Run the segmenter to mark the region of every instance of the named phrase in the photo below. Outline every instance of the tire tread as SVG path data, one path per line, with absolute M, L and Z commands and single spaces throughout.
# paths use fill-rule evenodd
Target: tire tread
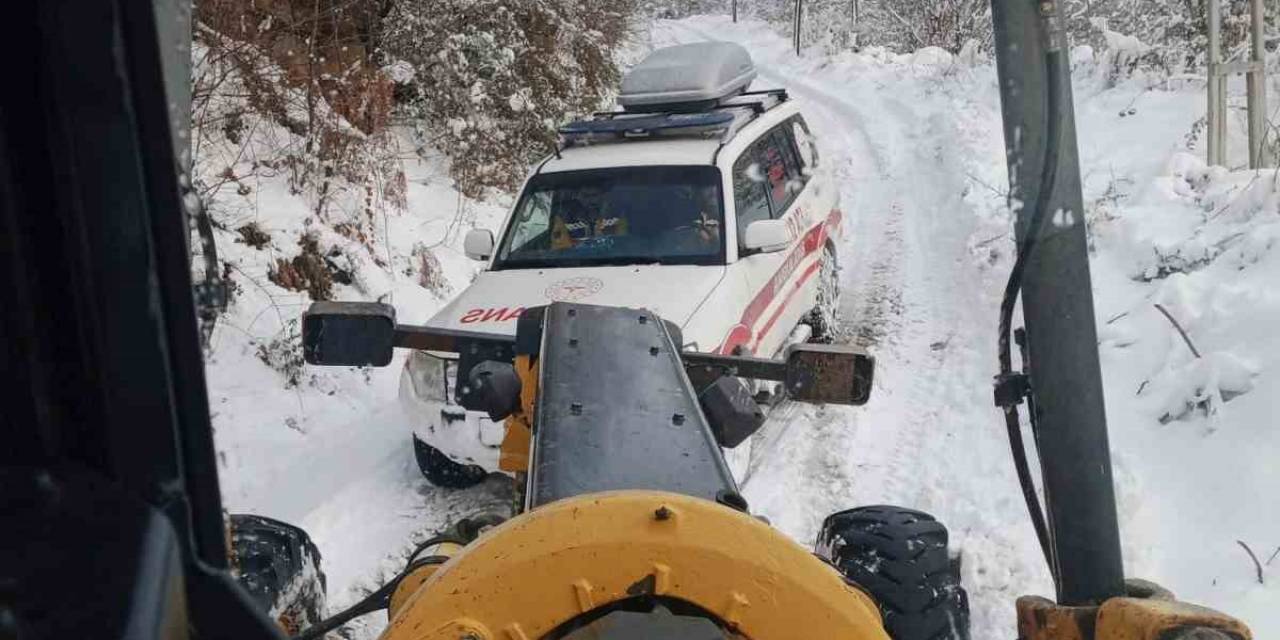
M 886 629 L 893 640 L 969 640 L 969 612 L 967 595 L 960 583 L 958 565 L 951 561 L 947 552 L 948 536 L 946 528 L 930 515 L 916 510 L 886 506 L 870 506 L 833 514 L 824 522 L 818 544 L 818 551 L 838 568 L 845 577 L 870 593 L 881 609 Z

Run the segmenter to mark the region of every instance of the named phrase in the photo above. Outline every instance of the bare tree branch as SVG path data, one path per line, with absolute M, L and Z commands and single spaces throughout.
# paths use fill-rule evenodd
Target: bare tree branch
M 1192 342 L 1187 333 L 1177 321 L 1162 305 L 1157 303 L 1153 306 L 1162 313 L 1179 333 L 1185 343 L 1197 359 L 1203 358 L 1201 354 Z
M 908 34 L 911 35 L 918 45 L 922 46 L 924 45 L 924 41 L 921 36 L 917 33 L 914 26 L 900 14 L 891 6 L 885 3 L 884 8 L 906 28 Z
M 1243 548 L 1249 556 L 1255 566 L 1257 582 L 1261 585 L 1265 584 L 1264 579 L 1262 566 L 1257 557 L 1248 545 L 1244 542 L 1240 540 L 1236 540 L 1237 544 Z

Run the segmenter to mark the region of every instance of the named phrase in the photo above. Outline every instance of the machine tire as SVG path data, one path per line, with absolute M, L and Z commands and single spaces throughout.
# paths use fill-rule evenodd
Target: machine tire
M 831 343 L 836 341 L 839 328 L 839 299 L 840 295 L 839 284 L 838 265 L 834 251 L 829 246 L 823 249 L 817 284 L 818 289 L 816 306 L 808 313 L 804 321 L 812 330 L 811 341 L 817 343 Z
M 235 577 L 264 613 L 272 617 L 289 636 L 295 635 L 325 617 L 326 578 L 321 570 L 319 551 L 303 529 L 274 519 L 248 514 L 231 514 L 228 519 L 231 547 L 231 563 Z
M 454 461 L 442 452 L 421 440 L 415 435 L 413 439 L 415 456 L 419 469 L 429 482 L 438 487 L 454 489 L 461 489 L 474 486 L 484 481 L 489 474 L 484 468 L 477 465 L 465 465 Z
M 868 592 L 880 607 L 888 635 L 895 640 L 969 640 L 969 611 L 967 594 L 960 584 L 959 565 L 948 558 L 948 532 L 944 526 L 926 513 L 893 506 L 871 506 L 835 513 L 825 520 L 818 540 L 817 553 L 836 566 L 848 580 Z

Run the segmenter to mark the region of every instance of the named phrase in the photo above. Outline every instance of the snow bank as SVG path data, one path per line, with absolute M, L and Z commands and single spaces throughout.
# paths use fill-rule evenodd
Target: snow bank
M 910 55 L 910 64 L 918 66 L 944 66 L 953 64 L 953 57 L 951 53 L 939 47 L 926 47 L 918 50 Z
M 1251 560 L 1237 541 L 1244 542 L 1265 562 L 1280 546 L 1280 509 L 1272 496 L 1280 483 L 1280 434 L 1274 426 L 1280 399 L 1280 236 L 1280 210 L 1275 172 L 1229 171 L 1205 166 L 1196 156 L 1174 153 L 1162 175 L 1150 177 L 1145 187 L 1135 175 L 1135 194 L 1109 221 L 1095 228 L 1098 257 L 1094 269 L 1113 446 L 1118 457 L 1143 476 L 1147 507 L 1125 518 L 1125 534 L 1144 543 L 1139 570 L 1191 600 L 1205 602 L 1246 619 L 1260 638 L 1280 634 L 1280 588 L 1274 563 L 1262 569 L 1270 586 L 1258 584 Z

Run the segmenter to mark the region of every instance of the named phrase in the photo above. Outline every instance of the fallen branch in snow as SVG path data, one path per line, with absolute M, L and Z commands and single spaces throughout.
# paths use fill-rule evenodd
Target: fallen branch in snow
M 1238 545 L 1244 549 L 1251 559 L 1255 567 L 1256 571 L 1257 580 L 1259 584 L 1265 584 L 1263 574 L 1262 564 L 1259 561 L 1257 557 L 1248 545 L 1244 542 L 1240 540 L 1237 540 Z
M 1226 203 L 1219 208 L 1213 213 L 1205 218 L 1206 221 L 1211 221 L 1216 219 L 1222 214 L 1229 210 L 1236 201 L 1236 198 L 1226 198 Z M 1257 182 L 1260 171 L 1255 171 L 1249 182 L 1242 188 L 1235 186 L 1231 187 L 1230 191 L 1233 192 L 1247 193 L 1253 186 Z
M 1270 566 L 1271 562 L 1280 554 L 1280 547 L 1279 545 L 1271 555 L 1266 563 L 1266 566 Z
M 983 248 L 997 241 L 1002 240 L 1008 237 L 1010 233 L 1006 232 L 978 242 L 974 244 L 974 248 Z
M 1110 325 L 1117 321 L 1126 317 L 1131 313 L 1128 311 L 1124 311 L 1112 317 L 1105 322 L 1106 325 Z
M 1180 324 L 1174 318 L 1162 305 L 1157 303 L 1153 306 L 1164 315 L 1178 332 L 1181 336 L 1185 343 L 1196 358 L 1200 359 L 1202 356 Z

